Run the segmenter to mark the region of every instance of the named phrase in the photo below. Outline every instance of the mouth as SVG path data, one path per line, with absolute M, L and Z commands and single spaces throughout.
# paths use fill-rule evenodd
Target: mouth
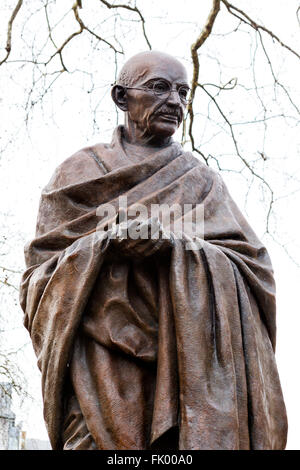
M 179 119 L 177 115 L 165 113 L 160 113 L 159 116 L 162 119 L 169 122 L 177 124 L 179 123 Z

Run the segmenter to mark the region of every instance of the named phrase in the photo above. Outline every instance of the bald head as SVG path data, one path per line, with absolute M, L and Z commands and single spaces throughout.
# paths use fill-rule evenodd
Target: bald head
M 177 130 L 182 121 L 186 104 L 186 98 L 189 90 L 186 69 L 177 59 L 168 54 L 156 51 L 146 51 L 138 54 L 130 58 L 123 67 L 119 75 L 117 82 L 113 87 L 111 93 L 114 101 L 118 108 L 125 112 L 125 125 L 124 130 L 127 141 L 141 145 L 147 144 L 160 146 L 169 144 L 171 137 Z
M 159 51 L 147 51 L 136 54 L 132 57 L 123 65 L 118 78 L 117 83 L 122 86 L 139 86 L 144 82 L 156 78 L 161 74 L 161 72 L 167 71 L 172 74 L 172 71 L 176 76 L 181 75 L 187 82 L 187 73 L 185 67 L 177 59 L 170 55 Z

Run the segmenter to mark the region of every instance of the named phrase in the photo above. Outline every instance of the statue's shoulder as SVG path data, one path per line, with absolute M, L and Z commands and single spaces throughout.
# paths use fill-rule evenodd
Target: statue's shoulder
M 193 161 L 198 168 L 199 168 L 201 176 L 202 177 L 207 180 L 218 183 L 223 182 L 220 172 L 215 169 L 211 166 L 205 163 L 204 162 L 195 152 L 193 152 L 187 151 L 189 152 L 184 152 L 185 156 L 189 159 Z
M 71 185 L 82 183 L 96 177 L 104 174 L 103 170 L 97 162 L 97 155 L 100 155 L 107 146 L 107 144 L 98 143 L 92 146 L 88 146 L 81 149 L 63 161 L 56 169 L 52 177 L 47 186 L 48 189 L 56 189 Z

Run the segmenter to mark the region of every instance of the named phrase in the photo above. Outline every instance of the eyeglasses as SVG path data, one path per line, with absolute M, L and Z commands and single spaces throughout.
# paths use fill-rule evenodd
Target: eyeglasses
M 155 94 L 158 98 L 163 100 L 169 98 L 171 92 L 177 92 L 181 101 L 185 106 L 189 101 L 188 96 L 189 92 L 189 88 L 185 85 L 181 85 L 176 89 L 172 89 L 172 85 L 168 82 L 163 80 L 159 80 L 154 82 L 150 86 L 140 87 L 129 87 L 125 86 L 124 88 L 128 89 L 132 89 L 141 90 L 147 92 L 151 92 Z

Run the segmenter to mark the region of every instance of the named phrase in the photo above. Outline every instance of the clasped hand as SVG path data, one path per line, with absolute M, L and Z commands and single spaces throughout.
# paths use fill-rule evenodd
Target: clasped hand
M 114 246 L 125 256 L 142 258 L 150 256 L 158 251 L 164 251 L 169 247 L 173 245 L 174 239 L 172 233 L 164 230 L 162 225 L 157 217 L 155 217 L 145 220 L 133 219 L 113 225 L 109 239 L 111 238 Z

